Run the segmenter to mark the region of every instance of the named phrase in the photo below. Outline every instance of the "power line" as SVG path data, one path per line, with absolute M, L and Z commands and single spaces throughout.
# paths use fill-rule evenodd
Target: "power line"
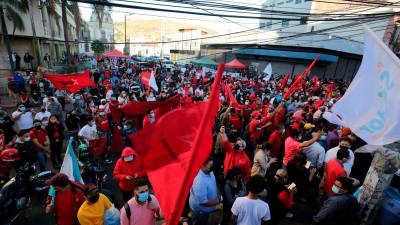
M 176 13 L 196 15 L 211 16 L 218 16 L 235 18 L 252 19 L 260 19 L 264 17 L 261 17 L 242 15 L 219 14 L 217 14 L 211 15 L 206 13 L 198 12 L 189 12 L 178 10 L 158 8 L 147 7 L 131 5 L 127 5 L 123 4 L 106 2 L 95 1 L 83 0 L 72 0 L 70 1 L 76 2 L 96 4 L 108 6 L 113 7 L 121 7 L 146 10 L 151 10 L 165 12 L 171 12 Z M 332 18 L 318 19 L 310 18 L 307 20 L 312 21 L 346 21 L 358 19 L 362 19 L 379 18 L 391 15 L 396 15 L 400 13 L 384 13 L 386 14 L 382 14 L 376 15 L 371 14 L 368 16 L 357 17 L 351 18 Z M 274 17 L 269 19 L 274 20 L 294 20 L 299 21 L 303 19 L 301 18 L 290 18 Z

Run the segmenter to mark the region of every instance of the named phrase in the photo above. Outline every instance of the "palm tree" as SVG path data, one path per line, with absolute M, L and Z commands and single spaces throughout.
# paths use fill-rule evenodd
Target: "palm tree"
M 67 0 L 61 0 L 62 8 L 62 18 L 64 34 L 64 37 L 66 49 L 66 61 L 68 65 L 70 62 L 70 48 L 68 34 L 68 29 L 67 16 L 66 12 L 67 8 Z
M 41 59 L 39 49 L 39 39 L 37 38 L 35 25 L 34 21 L 33 10 L 30 10 L 31 7 L 31 9 L 36 6 L 34 5 L 35 1 L 31 0 L 23 0 L 21 1 L 23 5 L 27 10 L 29 13 L 30 18 L 31 22 L 32 32 L 33 39 L 32 40 L 33 51 L 39 66 Z
M 94 7 L 95 12 L 97 16 L 97 18 L 99 25 L 99 29 L 103 28 L 102 27 L 104 17 L 104 13 L 105 7 L 103 4 L 95 4 Z M 100 0 L 99 2 L 107 3 L 109 1 L 107 0 Z
M 17 29 L 24 32 L 25 28 L 23 20 L 21 16 L 21 13 L 26 13 L 27 11 L 26 7 L 21 1 L 15 0 L 0 0 L 0 13 L 1 31 L 6 48 L 7 51 L 9 56 L 9 61 L 11 66 L 11 70 L 13 70 L 12 59 L 12 53 L 11 49 L 9 36 L 6 24 L 5 18 L 7 17 L 8 20 L 12 21 L 14 27 L 13 29 L 14 33 L 16 29 Z
M 49 21 L 50 31 L 50 35 L 52 40 L 54 40 L 55 38 L 54 21 L 56 21 L 57 26 L 60 27 L 57 13 L 56 12 L 56 0 L 46 0 L 44 3 L 46 6 L 49 18 L 48 23 Z M 56 53 L 55 46 L 54 42 L 52 41 L 50 43 L 50 55 L 53 55 L 51 54 Z M 56 58 L 54 59 L 58 59 L 58 55 L 55 54 Z

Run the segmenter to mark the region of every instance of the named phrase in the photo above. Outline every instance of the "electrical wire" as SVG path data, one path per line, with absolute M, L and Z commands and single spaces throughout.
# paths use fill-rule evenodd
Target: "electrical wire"
M 206 13 L 198 12 L 185 12 L 185 11 L 169 9 L 157 8 L 138 6 L 115 3 L 95 1 L 83 0 L 72 0 L 70 1 L 76 2 L 96 4 L 113 7 L 121 7 L 146 10 L 151 10 L 165 12 L 169 12 L 187 14 L 193 15 L 214 16 L 219 16 L 235 18 L 252 19 L 259 19 L 264 17 L 251 16 L 243 15 L 218 14 L 211 15 Z M 334 18 L 318 19 L 310 18 L 307 20 L 312 21 L 346 21 L 358 19 L 358 20 L 363 19 L 380 18 L 391 15 L 396 15 L 400 13 L 394 12 L 393 13 L 381 14 L 378 15 L 349 18 Z M 303 19 L 301 18 L 290 18 L 274 17 L 269 19 L 274 20 L 295 20 L 299 21 Z

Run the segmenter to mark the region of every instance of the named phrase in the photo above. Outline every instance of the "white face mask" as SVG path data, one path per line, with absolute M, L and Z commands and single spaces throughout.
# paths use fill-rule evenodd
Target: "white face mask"
M 129 156 L 123 157 L 123 160 L 126 162 L 132 161 L 133 159 L 133 155 L 131 155 Z

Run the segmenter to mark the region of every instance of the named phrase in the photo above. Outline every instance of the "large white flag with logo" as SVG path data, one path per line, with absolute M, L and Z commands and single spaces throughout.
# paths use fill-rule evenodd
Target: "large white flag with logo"
M 265 68 L 263 72 L 264 74 L 265 75 L 263 79 L 264 81 L 268 81 L 271 77 L 272 73 L 272 66 L 270 62 Z
M 364 26 L 364 53 L 361 65 L 356 75 L 344 96 L 333 106 L 332 111 L 342 123 L 342 124 L 348 127 L 357 135 L 369 144 L 376 145 L 385 145 L 400 140 L 400 59 L 369 29 Z M 323 116 L 331 122 L 335 124 L 334 119 Z

